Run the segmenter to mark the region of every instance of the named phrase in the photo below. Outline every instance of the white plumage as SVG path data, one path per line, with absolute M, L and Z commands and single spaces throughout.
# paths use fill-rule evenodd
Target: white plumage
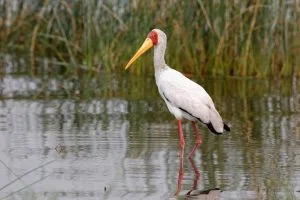
M 167 43 L 167 38 L 164 32 L 158 29 L 154 29 L 158 36 L 158 40 L 156 45 L 154 47 L 154 55 L 155 77 L 157 86 L 160 94 L 166 103 L 169 110 L 175 117 L 176 119 L 180 119 L 185 118 L 191 121 L 199 121 L 207 125 L 210 130 L 216 134 L 220 134 L 224 132 L 224 127 L 227 128 L 227 124 L 225 126 L 221 117 L 217 111 L 211 98 L 205 90 L 199 85 L 186 77 L 181 73 L 173 69 L 166 65 L 164 58 L 165 51 Z
M 141 55 L 154 45 L 154 56 L 155 78 L 159 93 L 167 105 L 168 109 L 175 117 L 178 121 L 178 125 L 181 145 L 183 148 L 184 144 L 183 133 L 181 123 L 182 118 L 185 118 L 191 121 L 193 125 L 197 139 L 196 145 L 190 155 L 191 156 L 201 141 L 195 122 L 198 121 L 206 125 L 213 133 L 222 134 L 225 130 L 230 132 L 230 128 L 224 123 L 211 98 L 205 90 L 199 85 L 186 77 L 181 73 L 171 68 L 165 63 L 164 56 L 167 43 L 167 38 L 164 32 L 158 29 L 154 29 L 149 33 L 147 38 L 141 47 L 125 67 L 126 69 Z
M 201 86 L 187 78 L 179 72 L 169 67 L 165 67 L 165 70 L 160 71 L 160 73 L 155 74 L 156 82 L 159 92 L 161 96 L 165 101 L 170 112 L 174 115 L 176 119 L 180 119 L 185 118 L 191 121 L 199 121 L 205 124 L 209 124 L 211 123 L 214 129 L 218 133 L 222 133 L 224 125 L 221 117 L 215 108 L 214 104 L 211 98 L 205 90 Z

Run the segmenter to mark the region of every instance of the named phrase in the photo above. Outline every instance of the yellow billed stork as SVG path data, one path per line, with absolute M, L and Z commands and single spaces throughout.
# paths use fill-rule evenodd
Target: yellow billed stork
M 159 93 L 165 102 L 169 110 L 175 117 L 178 121 L 178 127 L 181 149 L 184 149 L 184 139 L 182 127 L 182 119 L 184 118 L 190 120 L 192 124 L 196 137 L 196 144 L 188 157 L 192 157 L 196 149 L 202 142 L 195 122 L 199 121 L 203 124 L 205 124 L 210 131 L 216 134 L 221 134 L 225 131 L 230 131 L 229 126 L 224 123 L 211 98 L 204 88 L 186 77 L 181 73 L 169 67 L 165 62 L 164 56 L 167 44 L 167 37 L 165 33 L 158 29 L 153 29 L 148 35 L 141 47 L 131 59 L 125 67 L 127 70 L 131 64 L 147 50 L 154 46 L 154 58 L 155 78 Z

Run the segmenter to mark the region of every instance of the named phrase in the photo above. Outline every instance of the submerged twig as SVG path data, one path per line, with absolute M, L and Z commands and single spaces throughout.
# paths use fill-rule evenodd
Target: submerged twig
M 57 160 L 52 160 L 50 161 L 49 161 L 41 165 L 26 172 L 22 175 L 17 177 L 17 178 L 5 185 L 0 188 L 0 192 L 1 191 L 10 185 L 19 180 L 23 177 L 31 173 L 40 168 L 50 164 L 54 162 L 55 161 Z
M 4 197 L 0 198 L 1 199 L 5 199 L 23 190 L 41 181 L 45 179 L 51 175 L 49 175 L 42 177 L 43 178 L 36 180 L 38 181 L 35 181 L 27 186 L 24 187 L 19 189 L 19 190 L 13 192 Z
M 16 177 L 18 178 L 15 180 L 19 180 L 26 186 L 28 186 L 18 175 L 14 173 L 12 169 L 10 169 L 1 159 L 0 161 L 12 174 Z M 31 188 L 30 189 L 33 191 Z M 0 190 L 1 192 L 1 188 Z

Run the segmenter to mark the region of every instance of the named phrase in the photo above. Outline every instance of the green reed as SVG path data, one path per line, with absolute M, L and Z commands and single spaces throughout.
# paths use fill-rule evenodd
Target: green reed
M 112 3 L 108 1 L 93 0 L 87 1 L 80 0 L 76 1 L 69 0 L 51 1 L 47 0 L 28 1 L 0 0 L 0 48 L 2 52 L 29 54 L 31 59 L 32 71 L 38 70 L 37 59 L 48 57 L 52 62 L 65 64 L 69 73 L 77 73 L 81 68 L 92 71 L 103 71 L 109 73 L 122 71 L 126 63 L 135 52 L 150 30 L 155 27 L 164 30 L 168 36 L 168 46 L 166 60 L 169 65 L 188 74 L 221 76 L 281 76 L 300 75 L 298 55 L 299 51 L 299 14 L 300 4 L 295 1 L 254 0 L 250 1 L 228 1 L 224 0 L 206 1 L 202 0 L 188 1 L 173 0 L 157 1 L 143 1 L 133 0 L 128 2 L 117 0 Z M 136 75 L 152 73 L 152 53 L 145 54 L 132 69 Z

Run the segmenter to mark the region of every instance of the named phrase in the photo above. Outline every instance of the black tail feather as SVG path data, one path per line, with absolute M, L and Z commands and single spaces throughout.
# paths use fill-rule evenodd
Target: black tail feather
M 229 126 L 228 125 L 224 123 L 224 128 L 226 131 L 230 131 L 231 130 Z
M 210 131 L 218 135 L 221 134 L 223 134 L 218 132 L 214 129 L 214 128 L 211 122 L 207 124 L 206 124 Z
M 209 130 L 214 133 L 218 135 L 223 133 L 221 132 L 217 132 L 214 128 L 211 122 L 207 124 L 206 124 Z M 230 127 L 226 124 L 224 122 L 224 128 L 226 131 L 230 131 Z

